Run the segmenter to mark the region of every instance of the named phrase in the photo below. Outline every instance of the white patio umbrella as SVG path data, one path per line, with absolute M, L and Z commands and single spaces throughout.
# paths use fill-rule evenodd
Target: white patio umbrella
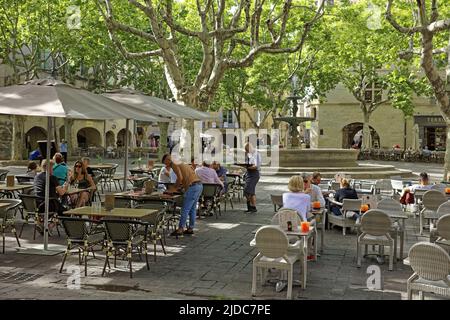
M 117 90 L 109 91 L 103 94 L 105 96 L 116 101 L 138 108 L 143 111 L 149 111 L 152 113 L 165 117 L 198 120 L 205 120 L 210 119 L 213 117 L 208 113 L 197 110 L 188 106 L 182 105 L 151 96 L 129 89 L 119 89 Z
M 126 119 L 126 129 L 128 133 L 130 119 L 157 122 L 166 122 L 171 120 L 157 116 L 148 111 L 144 112 L 140 109 L 129 105 L 117 102 L 97 94 L 92 93 L 86 90 L 79 89 L 54 79 L 36 79 L 21 85 L 16 85 L 0 88 L 0 114 L 32 116 L 44 116 L 48 118 L 47 139 L 47 163 L 49 162 L 50 152 L 50 145 L 52 129 L 52 119 L 56 117 L 78 119 L 104 120 L 111 119 Z M 45 197 L 44 234 L 44 243 L 43 250 L 37 250 L 42 254 L 54 254 L 48 247 L 49 180 L 49 172 L 47 169 Z M 126 181 L 128 161 L 128 139 L 125 139 L 125 146 L 126 154 L 125 163 L 124 182 L 126 186 Z

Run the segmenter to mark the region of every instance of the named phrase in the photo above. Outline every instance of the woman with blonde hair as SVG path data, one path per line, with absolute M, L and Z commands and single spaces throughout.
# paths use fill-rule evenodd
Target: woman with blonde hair
M 307 216 L 311 209 L 311 199 L 310 195 L 304 193 L 304 184 L 302 176 L 296 175 L 291 177 L 288 184 L 288 188 L 290 192 L 283 193 L 282 197 L 283 199 L 283 208 L 286 208 L 296 210 L 299 214 L 302 220 L 305 221 L 307 220 Z

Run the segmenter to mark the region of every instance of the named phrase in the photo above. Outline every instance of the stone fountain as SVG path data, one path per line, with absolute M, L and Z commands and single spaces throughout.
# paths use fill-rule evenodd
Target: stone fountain
M 323 177 L 332 177 L 337 173 L 343 173 L 349 175 L 353 178 L 379 178 L 393 176 L 410 176 L 412 172 L 397 170 L 394 166 L 386 165 L 359 165 L 357 162 L 358 150 L 352 149 L 327 148 L 309 149 L 301 149 L 300 134 L 298 130 L 298 126 L 303 123 L 309 121 L 316 121 L 315 117 L 302 116 L 298 116 L 299 104 L 297 102 L 303 98 L 296 95 L 296 82 L 293 78 L 293 94 L 288 99 L 291 109 L 290 115 L 273 119 L 278 122 L 285 122 L 289 124 L 289 134 L 291 138 L 289 145 L 285 148 L 279 149 L 279 167 L 267 167 L 263 168 L 263 172 L 270 174 L 292 175 L 302 172 L 308 172 L 317 171 L 321 172 Z

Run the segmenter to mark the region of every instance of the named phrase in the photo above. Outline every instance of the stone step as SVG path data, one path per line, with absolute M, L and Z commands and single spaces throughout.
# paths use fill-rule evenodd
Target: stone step
M 283 176 L 284 175 L 288 176 L 305 172 L 319 171 L 324 178 L 329 178 L 334 177 L 334 175 L 338 173 L 342 173 L 346 175 L 350 175 L 352 178 L 371 179 L 389 178 L 393 176 L 398 176 L 406 178 L 410 177 L 412 178 L 416 176 L 409 170 L 400 170 L 393 168 L 385 168 L 384 170 L 380 170 L 378 167 L 377 170 L 368 170 L 367 168 L 363 168 L 363 170 L 358 170 L 361 169 L 357 167 L 351 168 L 284 168 L 265 168 L 263 167 L 261 171 L 262 175 L 275 175 L 275 174 Z

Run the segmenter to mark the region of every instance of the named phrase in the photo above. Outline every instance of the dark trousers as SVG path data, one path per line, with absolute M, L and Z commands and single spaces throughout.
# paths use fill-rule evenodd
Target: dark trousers
M 61 152 L 62 155 L 64 159 L 64 162 L 67 163 L 67 152 Z

